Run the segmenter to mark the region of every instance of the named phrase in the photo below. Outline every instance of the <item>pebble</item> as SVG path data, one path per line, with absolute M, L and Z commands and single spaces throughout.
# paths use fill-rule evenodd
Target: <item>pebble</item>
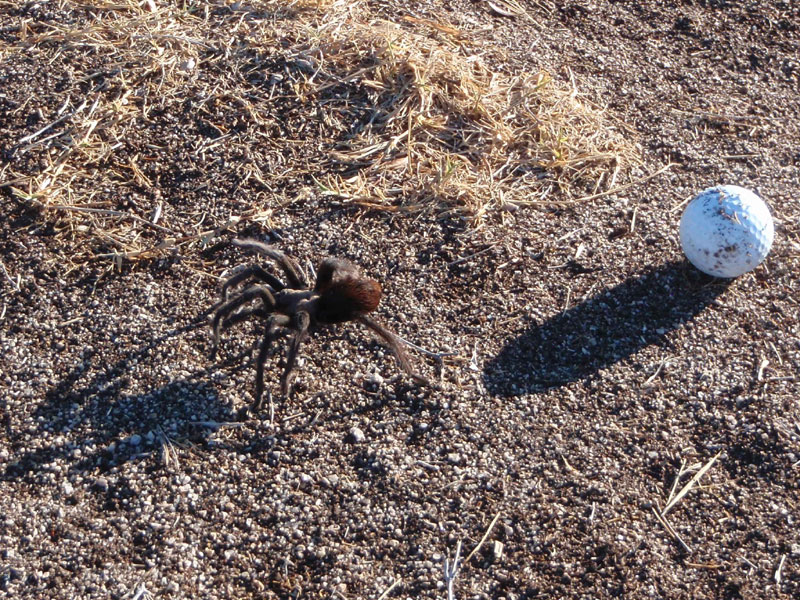
M 492 548 L 492 556 L 494 561 L 498 561 L 503 557 L 504 544 L 498 540 L 494 540 Z
M 348 436 L 349 440 L 353 443 L 362 443 L 367 439 L 364 433 L 359 427 L 354 427 L 349 430 Z
M 365 382 L 375 387 L 379 387 L 384 383 L 384 378 L 380 374 L 376 373 L 371 373 L 365 380 Z

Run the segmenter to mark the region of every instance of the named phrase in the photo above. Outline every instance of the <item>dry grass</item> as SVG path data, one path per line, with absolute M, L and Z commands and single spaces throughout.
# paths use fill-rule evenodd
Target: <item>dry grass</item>
M 270 227 L 282 205 L 281 197 L 315 184 L 301 193 L 319 193 L 370 209 L 457 214 L 478 224 L 487 212 L 507 204 L 566 202 L 613 187 L 639 157 L 629 131 L 579 94 L 575 85 L 557 85 L 547 73 L 504 74 L 490 68 L 482 58 L 492 47 L 447 23 L 405 18 L 396 24 L 371 18 L 365 4 L 345 2 L 181 2 L 122 0 L 90 3 L 61 1 L 57 9 L 77 19 L 46 22 L 17 17 L 17 43 L 0 49 L 0 60 L 20 58 L 69 70 L 70 87 L 52 93 L 41 124 L 20 132 L 9 163 L 0 170 L 0 184 L 50 218 L 62 235 L 72 237 L 77 260 L 93 257 L 147 258 L 178 247 L 184 253 L 211 240 L 232 223 L 258 219 Z M 226 168 L 237 175 L 236 191 L 248 200 L 206 215 L 173 204 L 147 148 L 169 155 L 187 154 L 215 195 L 231 192 L 216 185 L 212 158 L 221 153 L 232 159 Z M 174 121 L 175 135 L 163 137 L 147 126 L 156 119 Z M 199 121 L 214 134 L 197 140 L 188 124 Z M 42 99 L 30 98 L 18 110 L 37 108 Z M 278 127 L 294 122 L 294 140 Z M 120 203 L 120 197 L 136 197 L 135 209 Z
M 344 107 L 362 107 L 359 127 L 331 154 L 333 163 L 347 167 L 346 175 L 329 175 L 323 180 L 327 191 L 370 207 L 455 210 L 477 219 L 489 209 L 507 203 L 558 202 L 613 186 L 620 172 L 638 159 L 634 147 L 603 111 L 581 98 L 575 87 L 558 87 L 547 73 L 507 75 L 493 71 L 471 53 L 467 37 L 448 24 L 404 20 L 434 31 L 436 36 L 424 35 L 389 22 L 355 22 L 351 19 L 317 28 L 318 38 L 303 51 L 315 68 L 313 89 L 332 119 L 351 120 L 355 111 Z

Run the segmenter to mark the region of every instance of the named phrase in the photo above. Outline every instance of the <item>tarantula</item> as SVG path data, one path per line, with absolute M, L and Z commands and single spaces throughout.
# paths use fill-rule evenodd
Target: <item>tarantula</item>
M 255 251 L 275 261 L 288 281 L 288 286 L 258 264 L 247 267 L 224 282 L 221 292 L 222 300 L 217 305 L 212 324 L 213 330 L 212 359 L 217 352 L 221 330 L 252 316 L 266 318 L 265 333 L 257 356 L 255 395 L 252 410 L 257 411 L 261 406 L 264 389 L 264 369 L 270 346 L 286 330 L 294 331 L 281 380 L 282 395 L 288 395 L 293 371 L 300 346 L 315 327 L 356 320 L 371 329 L 382 338 L 393 352 L 401 368 L 420 384 L 428 384 L 427 380 L 415 372 L 398 338 L 389 330 L 366 315 L 378 307 L 382 291 L 378 282 L 361 274 L 356 266 L 343 259 L 327 258 L 318 266 L 314 288 L 309 287 L 296 262 L 279 250 L 255 240 L 233 240 L 233 245 Z M 254 299 L 261 299 L 261 306 L 233 312 Z M 228 294 L 231 288 L 249 281 L 244 288 L 228 300 Z

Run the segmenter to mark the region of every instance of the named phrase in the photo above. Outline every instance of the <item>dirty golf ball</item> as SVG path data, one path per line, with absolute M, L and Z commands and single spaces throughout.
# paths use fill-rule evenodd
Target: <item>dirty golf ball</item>
M 682 248 L 689 261 L 700 270 L 707 274 L 718 277 L 733 278 L 750 271 L 759 265 L 766 257 L 773 243 L 774 231 L 773 220 L 766 204 L 753 191 L 733 185 L 723 185 L 704 190 L 691 201 L 684 211 L 680 223 L 680 239 Z

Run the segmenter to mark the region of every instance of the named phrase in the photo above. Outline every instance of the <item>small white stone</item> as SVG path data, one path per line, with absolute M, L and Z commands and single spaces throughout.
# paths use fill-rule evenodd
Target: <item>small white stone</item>
M 377 387 L 384 383 L 384 378 L 379 374 L 375 372 L 368 375 L 366 379 L 366 382 Z
M 498 562 L 502 558 L 503 554 L 504 547 L 503 543 L 496 539 L 493 543 L 492 550 L 493 559 Z
M 354 443 L 362 443 L 367 439 L 364 433 L 361 429 L 357 427 L 352 427 L 349 432 L 349 436 L 350 440 Z

